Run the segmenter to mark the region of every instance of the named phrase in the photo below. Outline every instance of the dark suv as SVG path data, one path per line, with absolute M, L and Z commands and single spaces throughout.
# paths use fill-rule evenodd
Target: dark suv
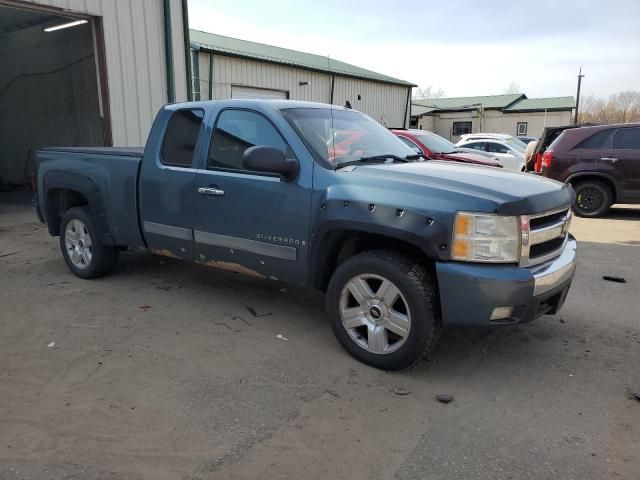
M 613 203 L 640 203 L 640 123 L 624 124 L 583 127 L 566 130 L 550 145 L 543 155 L 541 172 L 544 176 L 573 185 L 576 194 L 573 210 L 581 217 L 596 217 L 605 214 Z

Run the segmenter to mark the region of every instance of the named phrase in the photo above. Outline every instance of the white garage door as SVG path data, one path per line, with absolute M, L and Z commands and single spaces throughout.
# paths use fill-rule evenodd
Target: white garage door
M 232 99 L 287 99 L 288 97 L 287 92 L 278 90 L 265 89 L 240 86 L 232 86 Z

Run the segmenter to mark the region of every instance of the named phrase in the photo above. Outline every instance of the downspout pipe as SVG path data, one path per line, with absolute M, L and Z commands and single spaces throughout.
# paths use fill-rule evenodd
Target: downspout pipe
M 334 105 L 334 94 L 335 78 L 335 74 L 332 74 L 331 80 L 330 91 L 330 104 Z
M 189 20 L 188 7 L 187 0 L 182 0 L 182 9 L 183 29 L 184 45 L 185 53 L 186 76 L 187 96 L 188 100 L 193 100 L 192 67 L 190 53 L 190 43 Z
M 164 9 L 165 49 L 166 76 L 167 92 L 167 103 L 175 103 L 175 85 L 174 74 L 173 49 L 171 19 L 171 0 L 164 0 Z
M 211 100 L 213 99 L 213 86 L 214 82 L 213 75 L 213 51 L 209 51 L 209 80 L 208 99 Z
M 407 91 L 407 100 L 405 105 L 405 109 L 403 123 L 403 128 L 406 128 L 405 129 L 409 127 L 407 120 L 407 116 L 409 112 L 409 105 L 410 105 L 412 89 L 414 87 L 409 87 Z

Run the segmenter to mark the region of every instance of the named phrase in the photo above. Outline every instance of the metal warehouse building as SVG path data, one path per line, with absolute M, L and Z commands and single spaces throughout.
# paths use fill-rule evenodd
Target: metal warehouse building
M 500 133 L 539 137 L 542 133 L 545 127 L 568 125 L 572 123 L 572 113 L 575 106 L 575 98 L 569 97 L 527 98 L 526 94 L 505 94 L 488 96 L 439 98 L 433 99 L 414 100 L 411 109 L 411 125 L 416 128 L 432 131 L 453 141 L 458 141 L 461 135 L 471 133 Z
M 367 114 L 387 127 L 406 127 L 409 123 L 411 91 L 414 84 L 326 57 L 198 31 L 190 30 L 195 99 L 272 98 L 312 101 L 340 105 L 348 105 Z
M 24 184 L 26 177 L 29 151 L 46 145 L 87 146 L 142 146 L 157 111 L 164 103 L 189 99 L 190 83 L 186 0 L 52 0 L 12 1 L 0 0 L 0 184 Z

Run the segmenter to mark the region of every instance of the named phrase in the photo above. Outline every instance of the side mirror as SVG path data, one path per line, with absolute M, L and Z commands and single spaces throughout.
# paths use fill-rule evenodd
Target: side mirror
M 289 182 L 293 180 L 298 176 L 299 170 L 299 163 L 297 159 L 286 159 L 284 152 L 276 148 L 264 146 L 254 146 L 247 149 L 243 155 L 243 167 L 247 170 L 259 172 L 272 173 L 279 174 L 285 182 Z

